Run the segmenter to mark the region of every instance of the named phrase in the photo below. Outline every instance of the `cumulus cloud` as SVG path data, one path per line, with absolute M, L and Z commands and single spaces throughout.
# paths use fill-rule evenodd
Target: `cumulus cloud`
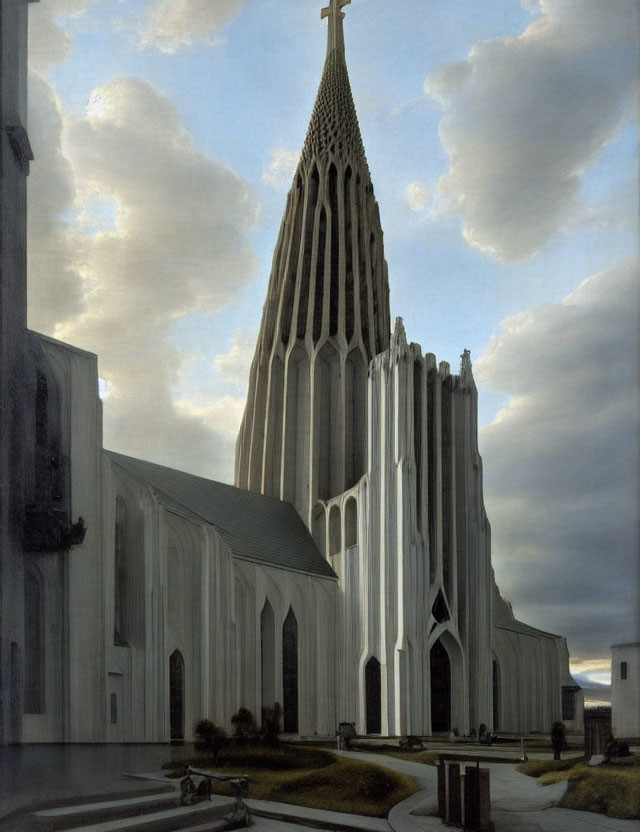
M 404 194 L 404 198 L 410 210 L 417 213 L 421 213 L 426 210 L 430 196 L 428 186 L 423 181 L 417 180 L 410 183 L 406 188 Z
M 229 22 L 244 6 L 244 0 L 151 0 L 147 8 L 141 31 L 141 43 L 146 46 L 153 46 L 166 53 L 174 53 L 180 49 L 198 42 L 208 41 L 213 33 Z
M 552 236 L 574 221 L 581 208 L 580 181 L 583 171 L 594 163 L 603 147 L 612 139 L 632 104 L 637 72 L 637 0 L 618 0 L 614 4 L 595 0 L 539 0 L 540 16 L 518 37 L 494 39 L 475 46 L 465 61 L 442 66 L 425 80 L 425 92 L 440 101 L 445 112 L 438 131 L 450 158 L 450 169 L 438 182 L 439 211 L 460 216 L 466 241 L 505 262 L 533 256 Z M 538 4 L 527 3 L 527 7 L 534 12 Z
M 509 405 L 479 434 L 485 463 L 485 499 L 493 530 L 494 564 L 499 585 L 513 603 L 516 614 L 537 627 L 565 634 L 577 660 L 606 654 L 611 643 L 638 638 L 638 387 L 638 262 L 631 258 L 587 279 L 560 304 L 543 306 L 511 317 L 503 322 L 503 333 L 493 337 L 474 370 L 479 381 L 512 395 Z
M 70 37 L 58 23 L 60 18 L 69 17 L 76 17 L 85 13 L 96 0 L 47 0 L 29 6 L 29 62 L 32 67 L 42 72 L 47 71 L 52 65 L 68 60 L 72 50 L 72 41 Z
M 72 169 L 61 148 L 63 119 L 59 101 L 52 87 L 43 77 L 32 71 L 29 78 L 29 134 L 35 158 L 28 181 L 28 295 L 29 325 L 36 330 L 51 334 L 60 320 L 80 313 L 84 307 L 84 289 L 79 269 L 86 241 L 81 232 L 60 216 L 73 210 L 76 193 Z
M 243 331 L 239 331 L 235 336 L 231 349 L 228 353 L 217 355 L 214 359 L 214 367 L 221 378 L 246 388 L 248 384 L 249 372 L 256 344 L 256 334 Z
M 100 373 L 110 389 L 105 414 L 105 446 L 188 469 L 200 474 L 228 478 L 232 471 L 233 444 L 221 421 L 208 420 L 184 402 L 177 408 L 171 398 L 185 357 L 167 341 L 177 320 L 194 311 L 216 314 L 239 295 L 252 278 L 255 265 L 247 234 L 257 216 L 258 206 L 248 186 L 229 169 L 200 153 L 183 127 L 174 106 L 147 82 L 122 77 L 93 91 L 85 118 L 65 119 L 49 83 L 36 76 L 32 88 L 33 121 L 32 142 L 43 153 L 33 166 L 31 179 L 31 326 L 99 354 Z M 114 227 L 88 228 L 85 219 L 92 203 L 113 205 Z
M 271 151 L 269 163 L 262 175 L 262 180 L 276 187 L 288 187 L 291 183 L 299 161 L 299 152 L 279 147 Z

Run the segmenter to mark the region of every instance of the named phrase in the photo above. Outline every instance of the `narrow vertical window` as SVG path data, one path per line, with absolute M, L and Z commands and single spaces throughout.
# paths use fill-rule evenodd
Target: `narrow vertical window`
M 270 603 L 266 599 L 261 615 L 261 690 L 262 708 L 272 708 L 275 703 L 275 619 L 273 609 Z
M 44 688 L 43 599 L 40 584 L 35 576 L 30 572 L 26 570 L 24 581 L 25 648 L 24 689 L 23 709 L 25 714 L 40 714 L 44 712 Z
M 283 625 L 283 728 L 286 733 L 298 733 L 298 633 L 297 620 L 291 608 Z
M 375 657 L 371 657 L 367 663 L 365 670 L 366 712 L 366 730 L 367 734 L 377 734 L 381 733 L 381 717 L 382 713 L 381 704 L 381 668 L 380 663 Z
M 115 513 L 115 540 L 114 563 L 114 645 L 126 645 L 125 619 L 126 615 L 125 609 L 127 588 L 126 583 L 127 576 L 126 571 L 126 525 L 127 519 L 125 502 L 121 496 L 116 497 Z
M 117 693 L 112 692 L 110 696 L 110 720 L 111 724 L 117 724 L 118 720 L 118 714 Z
M 185 688 L 185 669 L 183 656 L 179 650 L 176 650 L 171 654 L 169 662 L 170 676 L 169 680 L 170 708 L 170 736 L 171 740 L 184 739 L 184 710 Z
M 628 669 L 628 665 L 626 661 L 622 661 L 620 664 L 620 678 L 621 680 L 625 680 L 627 679 Z

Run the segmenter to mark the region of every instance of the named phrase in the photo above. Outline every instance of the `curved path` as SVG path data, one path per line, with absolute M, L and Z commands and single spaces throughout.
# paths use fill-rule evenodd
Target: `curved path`
M 569 810 L 556 807 L 566 789 L 566 781 L 543 787 L 538 781 L 517 771 L 516 766 L 506 763 L 482 763 L 482 768 L 490 768 L 491 817 L 494 822 L 496 832 L 640 832 L 640 820 L 621 820 L 594 813 Z M 395 806 L 389 814 L 388 821 L 393 832 L 429 832 L 450 828 L 432 814 L 437 809 L 437 773 L 435 767 L 398 759 L 385 755 L 356 752 L 334 752 L 336 753 L 379 764 L 415 778 L 420 783 L 420 790 L 411 797 Z

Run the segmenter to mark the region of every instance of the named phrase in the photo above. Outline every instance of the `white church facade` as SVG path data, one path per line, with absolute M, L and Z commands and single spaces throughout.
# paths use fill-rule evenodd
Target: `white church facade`
M 582 694 L 570 675 L 566 640 L 518 622 L 496 587 L 491 562 L 491 536 L 482 496 L 482 465 L 477 446 L 477 396 L 469 354 L 464 351 L 459 374 L 407 339 L 400 318 L 391 326 L 383 234 L 348 80 L 342 28 L 346 0 L 330 0 L 327 57 L 309 129 L 283 217 L 237 447 L 235 486 L 218 483 L 102 449 L 97 357 L 26 329 L 26 179 L 31 158 L 25 115 L 27 0 L 4 0 L 0 8 L 2 91 L 0 310 L 1 499 L 0 520 L 0 742 L 161 742 L 190 737 L 193 722 L 205 716 L 227 729 L 240 706 L 257 714 L 279 701 L 283 709 L 283 731 L 294 736 L 332 736 L 339 722 L 354 722 L 358 734 L 392 736 L 486 729 L 504 732 L 548 731 L 556 719 L 577 730 L 582 720 Z

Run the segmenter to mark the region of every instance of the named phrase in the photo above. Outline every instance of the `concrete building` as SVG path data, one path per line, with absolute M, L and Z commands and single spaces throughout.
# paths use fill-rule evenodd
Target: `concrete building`
M 612 645 L 611 676 L 611 705 L 612 733 L 615 738 L 640 741 L 640 642 Z
M 3 0 L 2 13 L 2 361 L 1 666 L 1 742 L 159 742 L 190 736 L 193 721 L 205 716 L 226 727 L 241 705 L 259 714 L 278 701 L 283 707 L 283 729 L 290 734 L 332 735 L 339 721 L 353 721 L 360 734 L 398 735 L 486 729 L 517 732 L 546 731 L 560 718 L 572 729 L 581 724 L 581 696 L 569 673 L 565 640 L 518 622 L 495 585 L 477 442 L 477 396 L 469 353 L 464 350 L 459 375 L 406 338 L 400 318 L 391 331 L 383 234 L 348 79 L 342 27 L 346 0 L 330 0 L 327 56 L 315 107 L 281 226 L 237 449 L 235 487 L 102 450 L 96 356 L 26 330 L 25 180 L 31 155 L 24 121 L 27 0 Z

